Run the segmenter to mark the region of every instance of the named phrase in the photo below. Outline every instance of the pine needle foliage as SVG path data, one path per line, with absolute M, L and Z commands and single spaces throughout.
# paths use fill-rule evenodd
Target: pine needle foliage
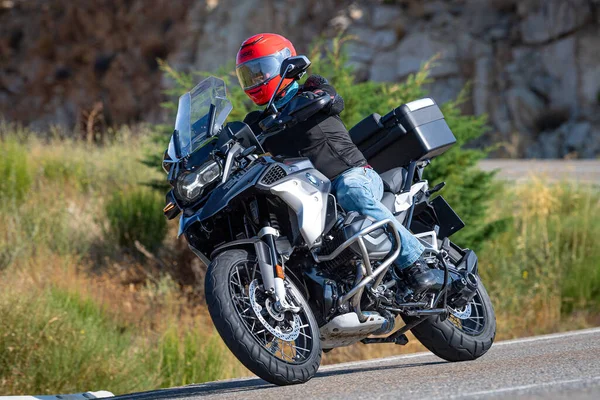
M 494 173 L 481 171 L 477 166 L 478 161 L 484 158 L 488 152 L 481 149 L 468 148 L 469 143 L 483 134 L 486 129 L 486 116 L 463 115 L 459 107 L 468 99 L 468 86 L 457 99 L 441 106 L 447 121 L 458 141 L 450 151 L 435 159 L 426 169 L 425 177 L 432 185 L 445 180 L 449 184 L 441 193 L 466 223 L 467 227 L 454 238 L 463 246 L 479 249 L 482 243 L 506 225 L 504 221 L 486 223 L 491 192 L 498 189 L 493 180 Z M 344 98 L 345 109 L 340 116 L 348 128 L 374 112 L 383 115 L 403 104 L 427 96 L 426 85 L 431 82 L 430 71 L 435 64 L 436 58 L 426 62 L 418 72 L 409 76 L 404 82 L 396 83 L 365 81 L 358 82 L 343 45 L 354 38 L 346 36 L 327 41 L 318 41 L 311 46 L 308 56 L 312 63 L 307 75 L 318 74 L 326 77 L 329 81 Z M 158 65 L 174 85 L 165 92 L 172 99 L 190 90 L 197 82 L 213 74 L 226 82 L 228 97 L 234 106 L 228 120 L 242 120 L 247 113 L 253 109 L 253 105 L 239 86 L 231 64 L 212 74 L 205 72 L 184 73 L 175 70 L 164 61 Z M 167 144 L 172 128 L 161 131 L 159 141 L 164 149 Z M 159 154 L 155 154 L 146 160 L 156 166 L 160 164 Z M 165 108 L 176 112 L 176 102 L 170 101 L 163 104 Z

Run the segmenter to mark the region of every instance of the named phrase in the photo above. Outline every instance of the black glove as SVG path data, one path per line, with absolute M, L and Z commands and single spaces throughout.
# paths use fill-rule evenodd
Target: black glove
M 328 83 L 327 79 L 319 75 L 311 75 L 306 81 L 303 86 L 303 90 L 311 91 L 316 88 L 319 88 L 320 86 L 328 84 Z
M 302 96 L 311 100 L 313 100 L 323 96 L 327 94 L 323 91 L 318 89 L 314 91 L 306 91 L 299 94 L 299 96 Z

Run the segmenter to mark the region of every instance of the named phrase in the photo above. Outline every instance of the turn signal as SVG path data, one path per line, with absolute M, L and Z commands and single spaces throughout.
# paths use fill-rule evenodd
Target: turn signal
M 285 278 L 283 269 L 281 265 L 276 265 L 276 276 L 279 278 L 283 279 Z
M 172 210 L 174 207 L 175 209 L 175 204 L 171 202 L 165 206 L 163 210 L 163 214 L 164 212 L 165 214 Z

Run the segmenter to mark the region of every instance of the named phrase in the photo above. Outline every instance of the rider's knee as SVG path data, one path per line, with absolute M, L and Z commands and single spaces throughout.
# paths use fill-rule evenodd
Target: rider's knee
M 338 189 L 337 194 L 337 201 L 343 208 L 347 210 L 361 212 L 363 209 L 372 207 L 374 202 L 371 192 L 365 187 L 361 185 L 347 185 Z

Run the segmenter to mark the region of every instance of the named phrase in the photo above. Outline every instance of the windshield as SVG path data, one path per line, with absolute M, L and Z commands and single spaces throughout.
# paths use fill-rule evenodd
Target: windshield
M 216 135 L 219 131 L 233 107 L 226 96 L 226 89 L 224 80 L 214 77 L 209 77 L 201 82 L 189 92 L 183 95 L 179 99 L 178 110 L 176 119 L 175 128 L 178 133 L 180 155 L 179 153 L 179 158 L 185 157 L 197 150 L 211 140 L 208 134 Z M 212 117 L 212 130 L 208 128 Z M 210 111 L 214 107 L 214 113 Z

